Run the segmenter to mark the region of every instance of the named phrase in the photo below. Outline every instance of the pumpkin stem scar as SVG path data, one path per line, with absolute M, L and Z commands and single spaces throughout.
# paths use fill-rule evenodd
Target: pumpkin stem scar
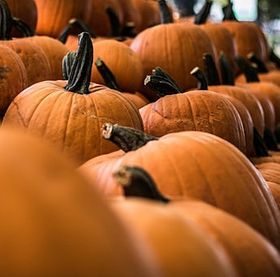
M 158 0 L 159 8 L 160 8 L 160 12 L 161 24 L 165 24 L 172 23 L 174 22 L 172 14 L 170 10 L 167 5 L 166 1 L 164 0 Z
M 163 97 L 163 96 L 175 94 L 183 92 L 172 78 L 171 76 L 167 74 L 164 70 L 159 67 L 156 67 L 156 68 L 152 70 L 152 74 L 147 76 L 146 77 L 144 81 L 144 85 L 148 87 L 156 93 L 157 93 L 159 97 Z
M 125 152 L 136 150 L 143 146 L 149 142 L 154 140 L 158 140 L 158 138 L 154 136 L 147 134 L 140 130 L 135 129 L 130 127 L 119 126 L 118 124 L 105 123 L 102 127 L 102 134 L 103 138 L 109 140 L 115 144 L 119 147 Z
M 121 90 L 118 85 L 115 77 L 111 70 L 109 68 L 103 60 L 99 58 L 96 59 L 95 65 L 98 71 L 104 80 L 107 87 L 108 87 L 117 91 L 121 91 Z
M 76 93 L 83 94 L 89 94 L 89 90 L 91 75 L 93 59 L 93 50 L 92 41 L 89 33 L 84 32 L 79 35 L 79 46 L 77 52 L 70 52 L 64 57 L 63 62 L 63 74 L 64 78 L 68 80 L 68 84 L 65 87 L 66 90 Z
M 221 84 L 217 68 L 212 54 L 208 53 L 206 53 L 204 54 L 203 55 L 204 69 L 208 85 L 219 85 Z
M 6 76 L 7 74 L 10 70 L 11 69 L 5 66 L 0 66 L 0 80 L 2 80 L 6 79 Z
M 11 40 L 12 38 L 11 34 L 13 25 L 13 19 L 8 5 L 6 1 L 4 0 L 0 0 L 0 39 L 3 40 Z
M 170 200 L 161 194 L 158 189 L 154 181 L 151 177 L 146 171 L 139 167 L 134 167 L 124 166 L 120 168 L 120 169 L 113 173 L 113 177 L 117 184 L 121 186 L 123 190 L 126 197 L 139 197 L 153 200 L 161 202 L 166 203 L 170 202 Z
M 264 62 L 255 55 L 256 54 L 252 52 L 247 55 L 248 60 L 252 62 L 252 63 L 256 65 L 256 70 L 257 68 L 258 73 L 268 73 L 269 71 L 266 66 Z
M 221 70 L 222 82 L 223 85 L 230 85 L 234 86 L 235 84 L 234 78 L 234 74 L 231 66 L 226 56 L 222 51 L 220 54 L 219 60 L 220 70 Z
M 206 78 L 206 77 L 202 71 L 199 67 L 196 67 L 189 73 L 197 79 L 198 83 L 198 89 L 201 90 L 208 90 L 208 84 Z
M 206 23 L 207 20 L 210 13 L 210 12 L 213 2 L 212 0 L 206 0 L 204 5 L 202 6 L 201 10 L 197 13 L 195 17 L 194 24 L 200 25 Z
M 257 70 L 252 66 L 250 64 L 245 58 L 241 56 L 237 56 L 235 59 L 236 62 L 241 71 L 244 73 L 246 80 L 248 83 L 253 82 L 260 82 L 260 80 L 257 73 Z

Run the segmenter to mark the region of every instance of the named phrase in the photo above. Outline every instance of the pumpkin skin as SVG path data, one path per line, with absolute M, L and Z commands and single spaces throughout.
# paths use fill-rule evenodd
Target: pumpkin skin
M 101 58 L 107 65 L 114 74 L 118 85 L 123 91 L 134 92 L 139 91 L 142 86 L 144 79 L 143 70 L 143 66 L 141 61 L 137 54 L 124 44 L 120 42 L 113 40 L 105 40 L 94 43 L 95 62 L 97 58 Z M 94 65 L 92 72 L 92 76 L 91 80 L 96 83 L 102 84 L 106 85 L 102 77 Z
M 262 106 L 258 99 L 252 93 L 248 93 L 247 89 L 241 88 L 242 87 L 224 85 L 220 85 L 218 86 L 209 86 L 209 90 L 236 98 L 237 99 L 245 105 L 249 112 L 253 121 L 254 126 L 257 130 L 260 135 L 263 136 L 265 126 L 265 122 L 264 113 Z
M 0 72 L 1 70 L 0 87 L 1 92 L 0 99 L 0 117 L 3 117 L 8 107 L 17 94 L 21 92 L 27 85 L 27 76 L 25 68 L 23 63 L 19 56 L 13 51 L 9 47 L 0 46 L 0 65 L 1 63 Z
M 125 154 L 121 152 L 105 155 L 89 161 L 80 168 L 81 172 L 108 197 L 122 194 L 121 189 L 110 176 L 122 165 L 139 166 L 148 172 L 155 181 L 160 191 L 168 197 L 192 197 L 203 201 L 222 209 L 244 221 L 266 237 L 279 248 L 279 211 L 268 187 L 261 175 L 247 159 L 231 144 L 213 135 L 200 132 L 183 132 L 165 135 L 157 141 L 152 141 L 137 150 Z
M 130 46 L 139 56 L 143 63 L 144 69 L 144 75 L 150 74 L 154 68 L 158 66 L 163 69 L 176 80 L 178 84 L 183 90 L 187 90 L 196 87 L 196 80 L 188 73 L 196 66 L 203 68 L 203 61 L 202 57 L 203 53 L 212 53 L 215 57 L 213 45 L 205 32 L 200 28 L 192 24 L 187 24 L 187 26 L 181 26 L 181 24 L 163 24 L 148 29 L 137 35 Z
M 111 122 L 116 122 L 142 130 L 142 121 L 138 111 L 131 102 L 119 93 L 100 85 L 92 83 L 90 87 L 90 94 L 86 95 L 70 92 L 64 89 L 67 83 L 66 81 L 46 81 L 34 85 L 28 88 L 16 97 L 10 106 L 3 120 L 3 125 L 7 124 L 23 128 L 50 141 L 79 163 L 85 162 L 92 157 L 105 153 L 113 152 L 118 148 L 112 144 L 101 139 L 100 131 L 100 126 L 109 120 Z
M 169 209 L 173 209 L 195 223 L 207 233 L 207 237 L 216 241 L 223 247 L 225 252 L 229 255 L 237 271 L 239 276 L 254 276 L 258 277 L 267 276 L 279 276 L 280 272 L 280 257 L 276 249 L 258 233 L 238 219 L 212 206 L 202 202 L 196 201 L 172 201 L 168 206 Z
M 163 276 L 214 276 L 237 276 L 227 256 L 221 250 L 218 245 L 206 237 L 200 228 L 184 217 L 161 204 L 136 199 L 123 201 L 113 201 L 112 205 L 115 211 L 127 226 L 131 228 L 131 231 L 142 237 L 144 242 L 148 244 L 154 253 L 156 261 L 159 263 Z M 144 214 L 143 211 L 149 210 L 149 213 Z
M 223 96 L 210 91 L 197 90 L 199 91 L 191 91 L 180 94 L 164 96 L 155 102 L 151 103 L 140 109 L 140 113 L 143 120 L 144 128 L 146 133 L 159 137 L 169 133 L 184 131 L 201 131 L 214 134 L 230 142 L 246 154 L 246 143 L 243 125 L 239 114 L 230 101 Z
M 53 37 L 58 37 L 60 33 L 67 24 L 71 18 L 78 18 L 84 21 L 90 8 L 90 4 L 91 4 L 89 0 L 83 0 L 79 1 L 73 0 L 35 0 L 37 6 L 38 12 L 38 22 L 37 24 L 36 33 L 43 35 L 47 35 Z
M 26 23 L 27 23 L 31 30 L 35 31 L 37 23 L 38 16 L 37 11 L 37 7 L 34 1 L 35 0 L 27 0 L 23 1 L 19 0 L 6 0 L 13 16 L 18 18 L 22 20 Z M 15 35 L 20 35 L 17 33 L 15 33 Z
M 55 150 L 44 144 L 39 140 L 18 131 L 1 127 L 0 135 L 0 147 L 1 151 L 0 168 L 1 181 L 0 188 L 1 209 L 0 218 L 1 225 L 0 236 L 1 249 L 0 254 L 0 276 L 7 276 L 93 276 L 159 276 L 157 271 L 145 255 L 149 256 L 149 252 L 133 238 L 123 224 L 116 217 L 97 191 L 92 188 L 75 170 L 74 166 Z M 119 251 L 108 251 L 108 246 Z M 110 261 L 110 268 L 106 263 Z

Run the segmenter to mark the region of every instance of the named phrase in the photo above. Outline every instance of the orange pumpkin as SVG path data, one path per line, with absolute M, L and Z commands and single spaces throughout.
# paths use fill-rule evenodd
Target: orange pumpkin
M 107 121 L 115 122 L 137 128 L 142 129 L 142 121 L 137 109 L 132 103 L 119 93 L 100 85 L 90 82 L 92 62 L 92 45 L 90 35 L 85 33 L 82 34 L 78 52 L 69 53 L 65 61 L 65 70 L 64 74 L 68 81 L 47 81 L 39 83 L 25 90 L 13 101 L 8 110 L 2 124 L 11 124 L 25 129 L 47 139 L 52 142 L 71 156 L 78 162 L 83 162 L 94 156 L 113 151 L 117 148 L 113 144 L 102 141 L 100 137 L 100 126 Z

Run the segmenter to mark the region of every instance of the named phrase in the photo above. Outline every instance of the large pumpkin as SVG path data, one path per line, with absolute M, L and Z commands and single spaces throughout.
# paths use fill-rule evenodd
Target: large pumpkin
M 121 190 L 110 176 L 114 172 L 122 165 L 139 166 L 146 170 L 156 182 L 160 191 L 168 197 L 190 196 L 204 201 L 222 209 L 241 219 L 257 230 L 279 247 L 279 211 L 266 183 L 259 173 L 247 158 L 228 142 L 210 134 L 199 132 L 185 132 L 169 134 L 156 141 L 151 141 L 138 149 L 135 144 L 145 142 L 145 137 L 138 135 L 136 140 L 129 136 L 122 138 L 123 128 L 119 129 L 107 124 L 104 131 L 105 136 L 119 142 L 124 146 L 134 142 L 133 149 L 129 147 L 125 150 L 135 149 L 125 154 L 120 152 L 90 160 L 80 168 L 94 184 L 98 184 L 99 188 L 107 195 L 118 195 L 122 194 Z
M 85 161 L 92 157 L 115 150 L 117 148 L 113 144 L 102 141 L 100 133 L 102 124 L 108 121 L 115 122 L 140 129 L 142 128 L 142 121 L 138 111 L 132 103 L 119 93 L 100 85 L 94 83 L 90 83 L 92 60 L 92 46 L 89 34 L 82 33 L 80 47 L 77 53 L 70 53 L 65 60 L 65 76 L 69 81 L 48 81 L 42 82 L 30 87 L 24 91 L 14 100 L 4 118 L 3 124 L 11 124 L 25 129 L 49 140 L 67 153 L 79 162 Z
M 1 246 L 0 255 L 0 276 L 40 276 L 44 277 L 59 276 L 160 276 L 149 260 L 149 251 L 137 242 L 99 195 L 82 177 L 77 174 L 73 165 L 69 162 L 55 149 L 43 144 L 40 139 L 36 139 L 20 132 L 2 127 L 0 133 L 0 150 L 2 154 L 0 160 L 0 174 L 1 178 L 0 191 L 1 210 L 0 215 L 0 242 Z

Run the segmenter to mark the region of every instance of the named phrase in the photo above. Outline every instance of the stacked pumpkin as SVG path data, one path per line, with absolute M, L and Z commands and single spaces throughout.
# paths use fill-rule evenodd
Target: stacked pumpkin
M 205 24 L 212 2 L 208 0 L 193 23 L 187 22 L 174 22 L 170 9 L 163 0 L 97 1 L 35 1 L 38 8 L 37 33 L 57 37 L 64 28 L 63 41 L 71 34 L 75 44 L 71 45 L 71 52 L 57 40 L 44 36 L 32 36 L 34 25 L 28 28 L 24 21 L 12 17 L 7 6 L 7 1 L 0 1 L 3 38 L 11 39 L 13 32 L 25 30 L 23 35 L 31 37 L 2 42 L 6 54 L 19 70 L 12 75 L 20 81 L 3 106 L 3 126 L 0 132 L 0 147 L 3 152 L 0 171 L 3 183 L 0 187 L 5 215 L 0 216 L 1 226 L 6 226 L 0 233 L 0 239 L 9 253 L 4 252 L 0 271 L 4 275 L 24 274 L 30 276 L 67 275 L 178 276 L 280 276 L 280 228 L 279 165 L 270 161 L 280 161 L 275 135 L 280 119 L 278 114 L 280 90 L 276 82 L 245 85 L 241 78 L 234 80 L 242 70 L 250 81 L 258 81 L 249 64 L 240 55 L 244 55 L 263 69 L 269 57 L 267 45 L 262 33 L 255 25 L 238 22 L 217 24 L 209 23 Z M 42 76 L 31 70 L 28 55 L 23 47 L 26 42 L 39 47 L 45 58 L 46 69 L 41 69 Z M 242 51 L 238 37 L 249 28 L 260 39 L 257 48 Z M 9 130 L 8 126 L 19 128 L 50 143 L 55 151 L 26 134 Z M 230 4 L 225 10 L 228 17 L 233 18 Z M 126 35 L 133 36 L 138 33 L 136 37 L 124 43 Z M 76 36 L 78 27 L 88 31 Z M 61 9 L 65 12 L 62 17 L 55 16 Z M 10 75 L 10 70 L 3 70 L 3 76 Z M 103 39 L 91 38 L 94 32 Z M 4 175 L 12 171 L 16 173 L 11 176 Z M 21 157 L 29 158 L 23 164 Z M 65 160 L 71 158 L 74 166 Z M 17 239 L 16 245 L 11 237 Z M 70 25 L 64 29 L 70 19 Z

